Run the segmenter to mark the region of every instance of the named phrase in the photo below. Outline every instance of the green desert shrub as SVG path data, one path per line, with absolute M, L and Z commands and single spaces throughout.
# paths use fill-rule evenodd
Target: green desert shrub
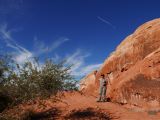
M 0 55 L 0 112 L 2 112 L 7 106 L 8 108 L 8 105 L 12 103 L 12 99 L 11 99 L 10 95 L 7 94 L 8 89 L 4 89 L 4 85 L 7 78 L 6 75 L 9 71 L 10 69 L 10 67 L 8 63 L 12 63 L 12 61 L 9 62 L 9 57 L 2 55 Z
M 70 74 L 71 68 L 71 66 L 66 66 L 65 62 L 55 63 L 51 60 L 46 60 L 44 64 L 40 64 L 40 62 L 36 59 L 32 60 L 29 60 L 23 64 L 18 64 L 14 62 L 11 62 L 11 60 L 5 61 L 3 64 L 0 64 L 0 68 L 3 68 L 0 73 L 0 77 L 2 80 L 0 84 L 0 92 L 4 94 L 2 95 L 7 95 L 8 99 L 12 99 L 12 105 L 18 104 L 26 101 L 31 100 L 37 97 L 40 98 L 44 98 L 49 97 L 52 95 L 56 95 L 58 91 L 59 92 L 66 90 L 75 90 L 77 89 L 76 84 L 77 83 L 74 79 L 72 75 Z M 6 67 L 2 65 L 5 63 Z M 2 57 L 0 61 L 3 61 Z M 1 100 L 1 95 L 0 98 Z

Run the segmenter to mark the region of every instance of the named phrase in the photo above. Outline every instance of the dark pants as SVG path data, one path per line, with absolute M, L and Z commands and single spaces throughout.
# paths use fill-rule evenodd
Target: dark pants
M 106 96 L 106 86 L 102 86 L 101 88 L 100 86 L 99 93 L 99 99 L 97 100 L 101 101 L 105 100 Z

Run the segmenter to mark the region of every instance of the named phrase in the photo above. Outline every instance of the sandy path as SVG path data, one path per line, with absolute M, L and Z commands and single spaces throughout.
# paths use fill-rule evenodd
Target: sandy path
M 56 104 L 56 107 L 62 110 L 63 115 L 60 116 L 63 116 L 67 114 L 72 112 L 70 111 L 76 110 L 80 110 L 90 108 L 92 108 L 98 111 L 99 110 L 100 110 L 107 113 L 111 114 L 111 115 L 113 118 L 113 120 L 160 120 L 160 113 L 152 114 L 148 114 L 148 112 L 144 112 L 140 111 L 139 112 L 135 109 L 130 109 L 118 104 L 113 103 L 109 102 L 103 102 L 105 103 L 99 102 L 97 104 L 96 99 L 94 96 L 86 96 L 81 94 L 77 92 L 75 93 L 76 92 L 67 94 L 66 92 L 65 96 L 67 96 L 63 98 L 63 102 L 60 102 Z

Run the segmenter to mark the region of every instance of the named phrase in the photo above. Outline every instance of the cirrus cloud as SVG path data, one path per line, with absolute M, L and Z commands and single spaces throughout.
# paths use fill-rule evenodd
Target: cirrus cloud
M 86 63 L 86 59 L 91 56 L 91 53 L 78 49 L 74 52 L 72 54 L 68 54 L 64 57 L 58 55 L 55 50 L 61 46 L 63 44 L 68 41 L 69 41 L 69 39 L 65 37 L 60 38 L 56 40 L 50 45 L 48 45 L 41 41 L 37 39 L 37 37 L 34 38 L 35 44 L 35 50 L 33 51 L 31 51 L 22 46 L 18 44 L 14 38 L 13 39 L 12 35 L 14 31 L 13 29 L 8 29 L 8 28 L 7 24 L 3 24 L 1 25 L 0 26 L 0 40 L 1 40 L 5 43 L 7 47 L 12 48 L 14 51 L 14 59 L 17 63 L 22 64 L 26 61 L 29 60 L 33 60 L 32 58 L 36 56 L 41 55 L 48 52 L 53 52 L 54 53 L 53 60 L 58 61 L 59 61 L 60 58 L 65 58 L 66 62 L 65 64 L 68 65 L 73 65 L 71 68 L 71 74 L 75 76 L 78 79 L 82 78 L 82 77 L 90 72 L 99 68 L 102 64 L 100 63 L 94 64 L 90 64 Z M 40 63 L 43 64 L 43 61 Z

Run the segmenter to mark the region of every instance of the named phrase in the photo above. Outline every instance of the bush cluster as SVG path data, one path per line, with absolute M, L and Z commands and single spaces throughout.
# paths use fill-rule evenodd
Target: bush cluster
M 34 99 L 34 98 L 38 97 L 39 98 L 44 98 L 49 97 L 52 95 L 56 95 L 58 91 L 59 92 L 69 90 L 75 90 L 77 89 L 76 84 L 76 82 L 73 77 L 70 73 L 71 69 L 71 66 L 66 66 L 64 61 L 59 63 L 54 63 L 54 61 L 50 60 L 46 60 L 45 63 L 41 64 L 37 59 L 31 60 L 29 60 L 23 64 L 19 64 L 13 61 L 13 60 L 3 56 L 1 56 L 0 59 L 0 106 L 0 111 L 2 111 L 8 104 L 13 105 L 19 104 L 19 103 Z

